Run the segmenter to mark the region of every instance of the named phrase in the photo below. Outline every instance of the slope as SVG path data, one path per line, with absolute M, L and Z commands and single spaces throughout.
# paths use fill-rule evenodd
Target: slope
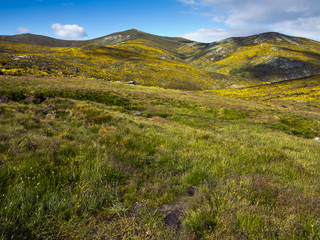
M 309 77 L 320 73 L 320 42 L 302 38 L 293 37 L 277 33 L 265 33 L 248 37 L 235 38 L 231 38 L 205 45 L 196 45 L 191 43 L 188 50 L 192 53 L 189 57 L 188 61 L 192 62 L 200 68 L 209 71 L 216 72 L 232 76 L 243 77 L 249 79 L 256 79 L 262 81 L 279 81 Z M 184 46 L 184 51 L 187 49 Z
M 133 81 L 137 84 L 157 86 L 167 88 L 192 89 L 207 89 L 215 87 L 215 81 L 208 74 L 181 60 L 179 55 L 176 49 L 182 45 L 185 40 L 178 38 L 172 38 L 160 37 L 144 33 L 137 30 L 131 30 L 121 33 L 113 34 L 103 38 L 79 42 L 62 41 L 62 45 L 84 45 L 76 47 L 56 47 L 41 46 L 32 44 L 5 42 L 0 42 L 0 73 L 14 75 L 33 74 L 47 76 L 79 76 L 92 77 L 112 81 Z
M 172 239 L 317 239 L 320 233 L 319 217 L 320 209 L 320 183 L 319 142 L 313 139 L 320 136 L 320 109 L 308 103 L 287 102 L 277 105 L 270 106 L 265 103 L 230 99 L 208 93 L 161 89 L 115 83 L 93 79 L 63 78 L 47 78 L 0 76 L 0 239 Z

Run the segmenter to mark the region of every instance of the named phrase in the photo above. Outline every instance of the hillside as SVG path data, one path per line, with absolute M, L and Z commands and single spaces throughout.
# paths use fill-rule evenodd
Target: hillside
M 277 33 L 267 33 L 241 38 L 231 38 L 209 44 L 195 42 L 181 38 L 162 37 L 146 33 L 132 28 L 132 30 L 111 34 L 100 38 L 83 41 L 68 41 L 55 39 L 37 35 L 27 34 L 12 36 L 0 36 L 0 74 L 13 75 L 21 75 L 28 74 L 41 76 L 76 76 L 91 77 L 111 81 L 133 81 L 137 84 L 149 86 L 157 86 L 165 88 L 196 90 L 252 86 L 267 82 L 274 82 L 312 77 L 319 74 L 320 64 L 320 43 L 312 40 L 288 36 Z
M 0 76 L 0 239 L 196 239 L 317 239 L 320 233 L 319 217 L 320 211 L 320 183 L 319 143 L 315 138 L 320 136 L 320 111 L 319 98 L 301 102 L 276 97 L 266 102 L 259 100 L 259 91 L 273 93 L 273 84 L 252 88 L 255 92 L 250 101 L 233 99 L 206 92 L 195 92 L 154 88 L 101 81 L 97 79 L 19 76 Z M 309 96 L 309 92 L 301 92 L 296 86 L 302 82 L 287 81 L 283 83 L 298 96 Z M 309 79 L 309 88 L 319 83 L 314 79 Z
M 268 82 L 273 82 L 303 78 L 313 76 L 320 73 L 320 43 L 312 40 L 294 37 L 276 33 L 265 33 L 248 37 L 231 38 L 220 41 L 204 46 L 200 46 L 190 44 L 189 51 L 194 51 L 189 60 L 202 69 L 209 71 L 216 72 L 232 76 L 236 76 Z
M 135 30 L 131 30 L 122 33 L 114 34 L 101 38 L 83 42 L 65 41 L 58 41 L 59 46 L 71 45 L 76 47 L 56 47 L 56 42 L 47 46 L 43 46 L 28 44 L 37 41 L 38 44 L 44 45 L 48 42 L 48 38 L 41 38 L 40 36 L 28 35 L 28 40 L 22 41 L 18 38 L 14 39 L 24 43 L 0 42 L 0 61 L 3 74 L 16 75 L 30 74 L 41 76 L 76 76 L 91 77 L 111 81 L 134 81 L 136 84 L 158 86 L 166 88 L 195 89 L 211 88 L 214 84 L 214 80 L 207 73 L 196 68 L 190 64 L 187 64 L 181 60 L 176 50 L 185 40 L 178 38 L 168 38 L 155 36 Z

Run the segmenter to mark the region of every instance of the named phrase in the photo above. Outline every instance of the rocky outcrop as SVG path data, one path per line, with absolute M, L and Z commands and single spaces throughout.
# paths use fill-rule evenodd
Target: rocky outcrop
M 315 75 L 315 72 L 312 65 L 306 62 L 289 58 L 278 57 L 272 59 L 268 62 L 264 64 L 260 64 L 243 70 L 252 74 L 253 77 L 258 78 L 264 81 L 269 81 L 274 79 L 279 80 L 286 80 L 297 79 L 301 78 L 308 77 Z

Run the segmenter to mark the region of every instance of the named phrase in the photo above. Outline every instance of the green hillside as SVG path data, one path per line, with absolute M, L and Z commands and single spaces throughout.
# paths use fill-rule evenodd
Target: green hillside
M 93 79 L 57 77 L 0 76 L 0 239 L 318 239 L 320 232 L 320 169 L 319 154 L 320 120 L 319 99 L 294 100 L 277 98 L 266 101 L 259 100 L 258 94 L 276 88 L 274 84 L 252 88 L 256 95 L 251 100 L 235 99 L 217 95 L 218 91 L 226 95 L 227 90 L 196 92 L 136 86 Z M 301 91 L 303 82 L 286 82 L 286 89 L 297 89 L 297 96 L 311 94 Z M 320 86 L 316 79 L 310 79 L 309 88 Z

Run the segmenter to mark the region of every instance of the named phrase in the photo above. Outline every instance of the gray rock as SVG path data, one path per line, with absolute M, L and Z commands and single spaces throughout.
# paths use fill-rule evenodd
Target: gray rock
M 80 71 L 80 69 L 76 67 L 70 67 L 69 69 L 74 72 L 77 73 L 81 72 Z
M 168 213 L 164 218 L 163 220 L 164 220 L 165 225 L 166 225 L 170 226 L 179 230 L 181 228 L 181 224 L 180 217 L 182 215 L 181 211 L 180 211 L 176 210 L 178 211 L 173 211 Z
M 190 196 L 194 196 L 198 191 L 198 189 L 196 187 L 192 186 L 191 186 L 187 189 L 186 193 Z
M 0 103 L 6 104 L 10 101 L 9 100 L 5 95 L 0 95 Z
M 281 57 L 277 57 L 264 64 L 257 65 L 251 68 L 243 69 L 242 70 L 250 72 L 255 78 L 259 78 L 265 81 L 271 80 L 275 78 L 278 80 L 287 80 L 296 79 L 313 76 L 316 72 L 308 70 L 313 68 L 309 63 L 299 60 L 289 58 Z
M 23 59 L 28 59 L 28 60 L 32 59 L 32 56 L 28 55 L 16 55 L 18 56 L 14 56 L 13 59 L 15 61 L 17 61 Z

